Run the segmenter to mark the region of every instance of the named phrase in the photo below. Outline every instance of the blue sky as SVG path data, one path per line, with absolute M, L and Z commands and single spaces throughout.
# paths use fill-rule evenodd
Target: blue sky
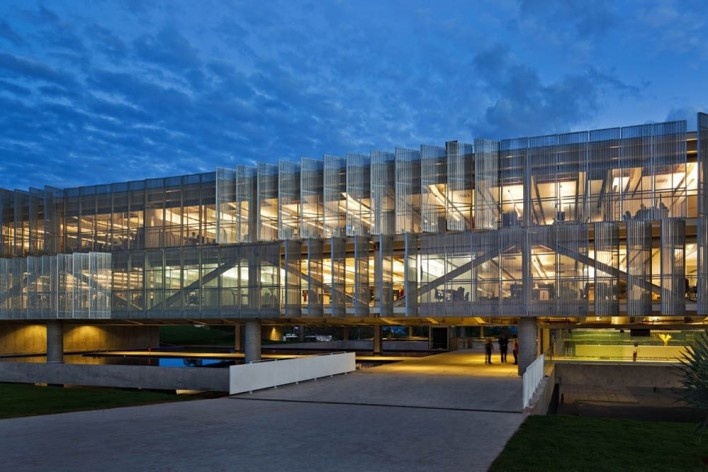
M 701 0 L 626 1 L 584 0 L 435 0 L 366 0 L 268 1 L 186 0 L 60 1 L 0 0 L 0 187 L 10 189 L 51 186 L 63 188 L 212 171 L 220 167 L 369 151 L 443 144 L 446 140 L 500 139 L 682 119 L 694 130 L 696 111 L 708 111 L 708 6 Z

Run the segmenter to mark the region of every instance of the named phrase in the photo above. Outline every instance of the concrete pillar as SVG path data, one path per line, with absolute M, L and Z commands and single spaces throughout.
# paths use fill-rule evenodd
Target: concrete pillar
M 519 375 L 523 375 L 527 367 L 536 359 L 538 350 L 537 343 L 538 332 L 537 327 L 537 319 L 534 317 L 521 317 L 519 320 L 518 332 L 519 350 L 519 360 L 518 371 Z
M 46 341 L 47 363 L 63 363 L 64 344 L 63 321 L 58 320 L 47 321 L 46 328 Z
M 409 339 L 412 339 L 414 336 L 414 327 L 412 326 L 408 326 L 407 335 Z
M 257 361 L 261 359 L 261 324 L 259 320 L 247 320 L 245 323 L 245 363 Z
M 234 327 L 234 350 L 240 353 L 243 349 L 242 338 L 242 328 L 240 324 L 236 324 Z
M 382 334 L 382 329 L 381 325 L 375 325 L 373 328 L 374 337 L 373 335 L 373 352 L 375 355 L 383 353 Z

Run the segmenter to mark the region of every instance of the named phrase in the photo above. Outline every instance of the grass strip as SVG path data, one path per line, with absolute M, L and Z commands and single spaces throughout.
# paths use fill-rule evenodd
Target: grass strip
M 141 390 L 84 387 L 66 388 L 55 386 L 44 387 L 26 384 L 0 383 L 0 419 L 27 416 L 51 414 L 75 411 L 102 409 L 209 398 L 214 398 L 217 394 L 210 393 L 187 395 L 179 395 L 172 393 Z
M 661 422 L 566 416 L 529 416 L 521 426 L 492 465 L 490 472 L 529 471 L 680 471 L 708 471 L 708 437 L 702 438 L 695 433 L 695 425 L 690 423 Z

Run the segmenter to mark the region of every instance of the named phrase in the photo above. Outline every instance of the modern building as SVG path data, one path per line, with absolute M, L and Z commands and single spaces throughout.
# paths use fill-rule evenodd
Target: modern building
M 705 329 L 708 312 L 708 115 L 698 114 L 698 131 L 689 133 L 683 121 L 498 141 L 448 142 L 444 145 L 301 160 L 217 170 L 210 173 L 65 189 L 0 190 L 0 348 L 3 354 L 46 352 L 48 362 L 62 361 L 64 353 L 89 349 L 142 348 L 157 345 L 157 326 L 176 323 L 225 324 L 244 329 L 246 359 L 258 359 L 262 332 L 286 326 L 374 326 L 374 350 L 381 349 L 381 325 L 426 326 L 455 336 L 469 326 L 511 325 L 519 330 L 522 371 L 541 350 L 583 345 L 572 340 L 575 334 L 606 333 L 617 346 L 629 345 L 634 337 L 669 333 L 681 346 L 694 332 Z

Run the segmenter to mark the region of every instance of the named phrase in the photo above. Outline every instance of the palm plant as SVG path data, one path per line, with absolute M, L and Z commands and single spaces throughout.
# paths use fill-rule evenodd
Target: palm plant
M 708 414 L 708 331 L 705 331 L 696 337 L 693 346 L 687 346 L 679 359 L 681 363 L 682 377 L 681 382 L 683 386 L 683 399 L 689 404 Z M 708 415 L 697 425 L 697 430 L 702 433 L 708 424 Z

